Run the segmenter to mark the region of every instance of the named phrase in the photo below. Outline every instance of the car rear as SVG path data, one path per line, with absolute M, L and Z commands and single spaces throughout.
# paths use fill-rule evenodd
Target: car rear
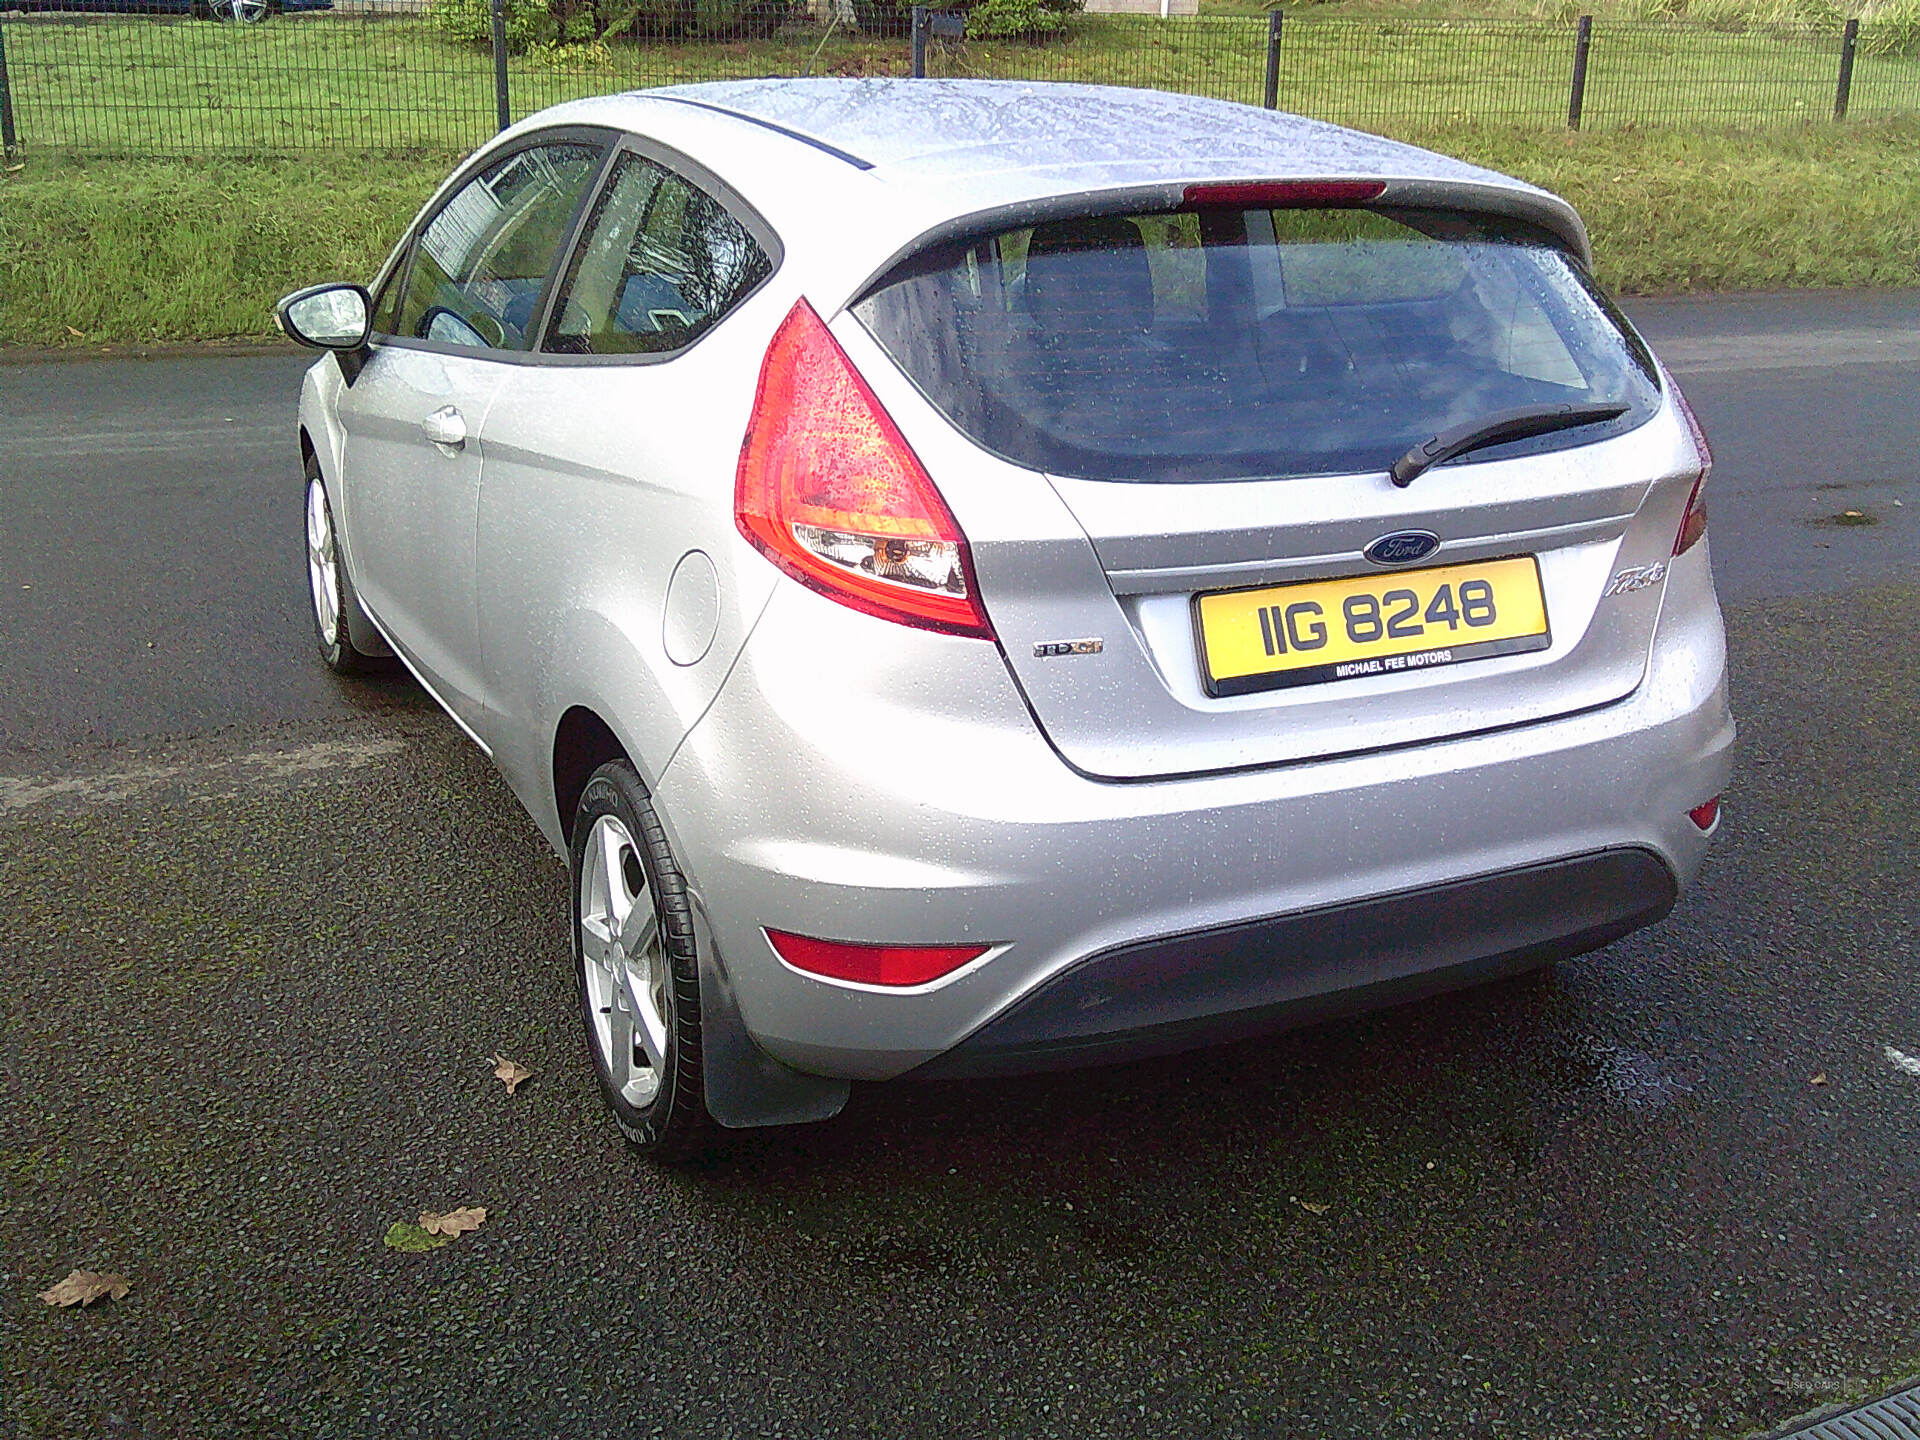
M 783 576 L 716 702 L 661 777 L 661 795 L 750 1030 L 769 1052 L 805 1070 L 860 1077 L 1015 1070 L 1178 1048 L 1574 953 L 1659 918 L 1701 863 L 1733 738 L 1700 491 L 1709 457 L 1676 389 L 1587 273 L 1577 219 L 1514 188 L 1319 174 L 1305 179 L 1193 180 L 1060 192 L 942 220 L 847 293 L 802 293 L 769 344 L 735 482 L 741 542 Z M 1434 464 L 1436 436 L 1488 442 Z

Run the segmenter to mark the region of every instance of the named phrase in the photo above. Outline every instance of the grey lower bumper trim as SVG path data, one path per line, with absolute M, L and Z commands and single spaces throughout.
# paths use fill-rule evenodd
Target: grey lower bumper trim
M 1624 847 L 1377 898 L 1125 945 L 1077 962 L 1030 993 L 952 1050 L 911 1072 L 925 1078 L 1013 1074 L 1168 1053 L 1266 1032 L 1478 982 L 1597 948 L 1662 917 L 1677 899 L 1677 883 L 1667 864 L 1649 850 Z
M 1920 1440 L 1920 1385 L 1867 1405 L 1835 1414 L 1785 1433 L 1776 1432 L 1776 1440 Z

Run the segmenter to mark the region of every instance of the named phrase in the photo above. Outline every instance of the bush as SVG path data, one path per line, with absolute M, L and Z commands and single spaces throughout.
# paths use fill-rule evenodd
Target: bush
M 568 5 L 560 0 L 505 0 L 505 29 L 508 53 L 522 54 L 533 48 L 585 43 L 595 39 L 598 33 L 592 4 L 577 0 Z M 491 0 L 429 0 L 428 17 L 453 38 L 485 49 L 492 46 Z
M 967 32 L 969 37 L 986 39 L 1017 38 L 1039 41 L 1064 31 L 1068 23 L 1062 10 L 1044 0 L 982 0 L 967 13 Z
M 930 3 L 929 8 L 965 13 L 968 38 L 1044 38 L 1066 29 L 1065 16 L 1082 11 L 1084 0 L 952 0 L 946 4 Z M 912 0 L 851 0 L 855 19 L 861 31 L 878 36 L 908 36 L 911 31 Z
M 601 46 L 610 38 L 762 38 L 775 32 L 797 6 L 799 0 L 506 0 L 506 39 L 510 54 L 532 54 L 547 63 L 563 63 L 565 48 Z M 459 40 L 482 47 L 491 47 L 491 0 L 429 0 L 429 16 L 445 31 Z

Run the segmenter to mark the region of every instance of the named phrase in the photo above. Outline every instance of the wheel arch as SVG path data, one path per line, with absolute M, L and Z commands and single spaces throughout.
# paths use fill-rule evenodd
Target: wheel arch
M 850 1089 L 848 1080 L 799 1073 L 766 1053 L 751 1036 L 741 1019 L 733 986 L 716 948 L 696 886 L 689 885 L 688 898 L 694 922 L 703 1040 L 704 1103 L 715 1120 L 728 1129 L 800 1123 L 831 1118 L 845 1105 Z M 640 775 L 672 852 L 672 828 L 652 797 L 652 785 L 639 758 L 598 711 L 583 703 L 566 708 L 555 728 L 551 757 L 553 792 L 561 836 L 570 842 L 572 815 L 592 773 L 611 759 L 626 758 Z M 685 862 L 675 853 L 674 864 L 679 869 Z
M 594 771 L 611 760 L 625 758 L 642 769 L 631 749 L 593 708 L 578 703 L 568 708 L 561 716 L 555 728 L 550 754 L 552 789 L 558 832 L 563 840 L 570 838 L 573 818 L 580 796 Z

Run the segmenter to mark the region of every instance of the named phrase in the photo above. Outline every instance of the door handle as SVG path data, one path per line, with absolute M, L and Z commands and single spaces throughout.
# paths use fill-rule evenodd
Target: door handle
M 437 445 L 457 450 L 463 447 L 468 433 L 464 418 L 455 406 L 444 406 L 426 417 L 421 423 L 421 429 L 428 439 Z

